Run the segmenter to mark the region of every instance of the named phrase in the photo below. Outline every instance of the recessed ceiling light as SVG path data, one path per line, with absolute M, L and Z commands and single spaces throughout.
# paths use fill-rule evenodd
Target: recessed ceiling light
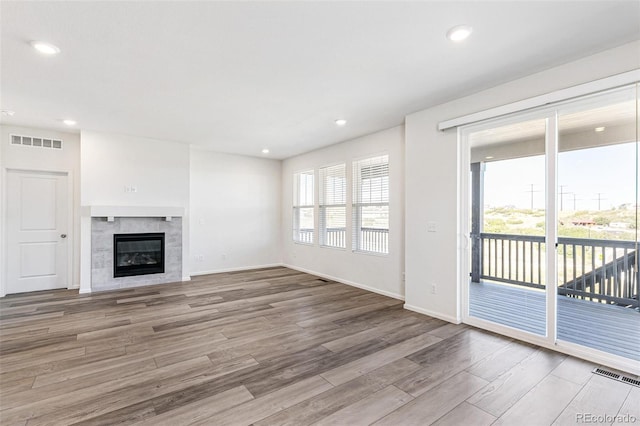
M 347 121 L 348 120 L 342 119 L 336 119 L 335 122 L 335 124 L 339 126 L 342 126 L 346 125 Z
M 69 119 L 65 119 L 64 121 L 63 119 L 63 123 L 68 126 L 73 126 L 77 124 L 78 123 L 74 120 Z
M 492 159 L 495 157 L 491 156 L 486 156 L 485 159 Z
M 465 25 L 459 25 L 452 28 L 448 31 L 446 35 L 449 40 L 456 42 L 462 41 L 468 38 L 472 32 L 472 27 Z
M 14 116 L 15 112 L 11 110 L 1 110 L 1 114 L 4 116 Z
M 56 46 L 52 44 L 46 42 L 40 41 L 33 41 L 30 43 L 32 47 L 42 54 L 51 56 L 60 53 L 60 49 Z
M 265 154 L 269 154 L 270 150 L 268 148 L 264 148 L 263 150 L 262 148 L 262 153 Z
M 605 127 L 597 127 L 593 130 L 595 130 L 595 132 L 603 132 L 605 129 Z

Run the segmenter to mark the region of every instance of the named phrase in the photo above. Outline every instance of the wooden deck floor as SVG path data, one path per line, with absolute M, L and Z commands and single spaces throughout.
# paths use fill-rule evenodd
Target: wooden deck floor
M 562 296 L 558 296 L 557 313 L 558 339 L 582 345 L 635 360 L 640 361 L 640 313 L 632 309 L 595 303 Z M 539 335 L 545 335 L 546 323 L 546 303 L 544 291 L 488 282 L 470 284 L 470 315 Z
M 81 296 L 75 291 L 56 291 L 10 296 L 0 300 L 0 423 L 4 425 L 135 424 L 164 425 L 204 424 L 211 425 L 360 425 L 559 424 L 575 424 L 578 414 L 632 415 L 640 418 L 640 388 L 591 374 L 595 365 L 463 325 L 454 325 L 402 309 L 399 301 L 281 267 L 260 270 L 204 276 L 187 283 L 178 283 Z

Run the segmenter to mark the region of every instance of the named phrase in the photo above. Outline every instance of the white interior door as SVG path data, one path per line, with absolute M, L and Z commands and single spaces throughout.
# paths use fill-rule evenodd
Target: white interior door
M 68 229 L 68 197 L 67 174 L 19 171 L 7 171 L 7 283 L 6 294 L 19 293 L 68 287 Z

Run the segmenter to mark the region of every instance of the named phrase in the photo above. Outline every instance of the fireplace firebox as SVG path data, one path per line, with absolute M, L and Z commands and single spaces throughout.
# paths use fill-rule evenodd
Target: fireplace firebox
M 165 233 L 130 233 L 128 234 L 114 234 L 114 277 L 120 277 L 149 274 L 164 273 L 164 261 Z

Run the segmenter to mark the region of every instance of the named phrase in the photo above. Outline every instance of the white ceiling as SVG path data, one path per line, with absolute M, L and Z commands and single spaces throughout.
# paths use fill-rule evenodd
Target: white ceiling
M 199 144 L 219 151 L 260 156 L 261 149 L 268 146 L 271 158 L 284 158 L 400 124 L 407 114 L 640 38 L 640 1 L 577 1 L 303 2 L 153 2 L 33 2 L 4 0 L 0 3 L 1 45 L 0 108 L 16 111 L 14 117 L 2 117 L 2 123 L 68 130 L 60 119 L 74 118 L 78 128 Z M 445 39 L 446 30 L 459 23 L 474 26 L 472 38 L 457 45 Z M 46 40 L 62 49 L 56 57 L 42 57 L 29 46 L 31 40 Z M 349 124 L 341 128 L 334 125 L 335 118 L 346 118 Z

